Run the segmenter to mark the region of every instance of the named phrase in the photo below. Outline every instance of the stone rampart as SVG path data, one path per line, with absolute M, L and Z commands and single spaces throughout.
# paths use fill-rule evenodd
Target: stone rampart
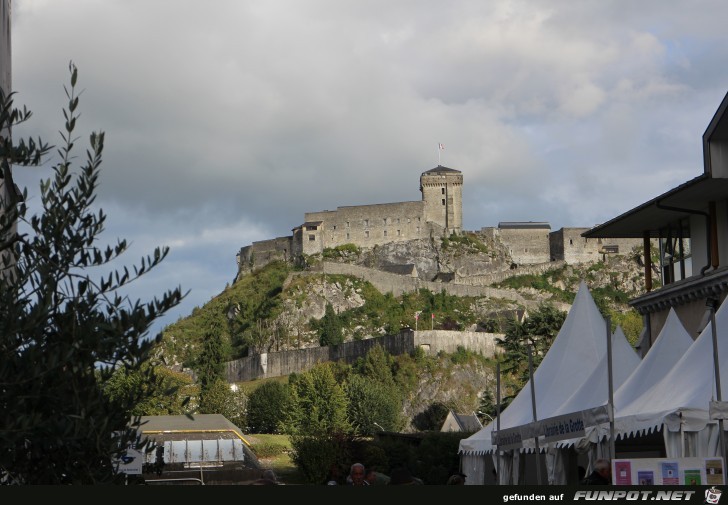
M 419 346 L 429 354 L 436 354 L 441 351 L 453 354 L 459 346 L 487 357 L 493 357 L 496 347 L 495 339 L 501 334 L 478 332 L 463 332 L 439 330 L 427 331 L 404 330 L 400 334 L 369 338 L 343 343 L 337 346 L 326 346 L 267 353 L 242 358 L 226 363 L 226 378 L 229 383 L 244 382 L 259 379 L 283 376 L 306 371 L 319 363 L 330 361 L 343 361 L 348 364 L 353 363 L 357 358 L 365 356 L 369 350 L 376 345 L 381 345 L 390 355 L 399 355 L 411 352 Z
M 550 251 L 549 236 L 550 230 L 547 228 L 499 228 L 495 230 L 503 244 L 507 247 L 513 263 L 517 265 L 536 264 L 549 262 L 551 258 Z
M 456 277 L 455 282 L 459 284 L 475 286 L 486 286 L 503 281 L 515 275 L 539 275 L 549 270 L 557 269 L 566 264 L 564 261 L 552 261 L 552 262 L 530 265 L 519 265 L 516 269 L 494 272 L 486 274 L 474 275 L 470 275 L 466 277 Z
M 585 238 L 580 235 L 590 228 L 562 228 L 550 234 L 549 239 L 552 260 L 562 260 L 569 264 L 589 263 L 601 260 L 604 254 L 628 254 L 634 247 L 643 246 L 643 239 L 595 238 Z
M 414 292 L 422 288 L 426 289 L 434 293 L 438 293 L 444 290 L 448 295 L 461 296 L 481 297 L 486 296 L 490 297 L 511 299 L 527 306 L 528 302 L 516 290 L 493 288 L 480 285 L 469 285 L 450 282 L 446 283 L 427 281 L 409 276 L 405 276 L 356 265 L 330 262 L 322 262 L 321 272 L 328 274 L 338 274 L 355 276 L 368 281 L 382 293 L 390 292 L 395 296 L 400 296 L 404 293 Z M 299 272 L 298 274 L 304 274 L 308 272 Z

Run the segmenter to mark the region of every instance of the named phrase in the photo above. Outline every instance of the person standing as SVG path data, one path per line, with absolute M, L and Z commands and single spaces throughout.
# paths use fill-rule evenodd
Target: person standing
M 354 486 L 367 486 L 371 484 L 365 479 L 366 473 L 365 466 L 361 463 L 356 463 L 352 464 L 350 468 L 349 479 L 347 479 L 347 484 Z
M 607 459 L 597 459 L 594 464 L 594 470 L 585 478 L 580 483 L 584 485 L 607 485 L 611 484 L 611 462 Z

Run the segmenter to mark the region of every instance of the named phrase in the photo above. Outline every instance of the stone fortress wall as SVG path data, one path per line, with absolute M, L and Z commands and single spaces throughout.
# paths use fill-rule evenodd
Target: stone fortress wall
M 550 234 L 549 239 L 549 244 L 551 252 L 551 260 L 560 259 L 570 264 L 596 262 L 603 254 L 628 254 L 634 247 L 643 245 L 643 239 L 592 238 L 588 239 L 580 235 L 590 228 L 563 228 Z
M 245 382 L 258 379 L 284 376 L 305 371 L 322 362 L 343 360 L 347 364 L 353 363 L 357 358 L 365 356 L 369 350 L 376 345 L 381 345 L 390 355 L 399 355 L 412 352 L 415 348 L 421 348 L 429 355 L 436 355 L 441 351 L 454 354 L 459 346 L 487 357 L 493 357 L 496 351 L 496 338 L 502 338 L 502 334 L 479 332 L 434 330 L 416 331 L 409 329 L 396 334 L 369 338 L 343 343 L 337 346 L 323 346 L 284 351 L 264 353 L 226 362 L 226 378 L 228 383 Z
M 426 238 L 439 231 L 436 225 L 425 220 L 424 206 L 422 201 L 341 207 L 334 211 L 309 212 L 305 214 L 305 221 L 303 225 L 303 253 L 310 255 L 322 252 L 324 247 L 332 248 L 349 243 L 362 247 L 370 247 L 387 242 L 402 241 Z

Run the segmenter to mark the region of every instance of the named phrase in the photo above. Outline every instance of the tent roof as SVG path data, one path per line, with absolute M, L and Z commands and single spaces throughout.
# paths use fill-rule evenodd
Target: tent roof
M 674 309 L 671 307 L 664 325 L 653 345 L 632 375 L 615 391 L 614 397 L 615 415 L 619 415 L 623 408 L 640 396 L 662 379 L 665 375 L 687 351 L 693 342 L 693 340 L 685 329 Z
M 614 392 L 614 405 L 615 417 L 619 417 L 624 407 L 638 398 L 662 379 L 665 375 L 687 351 L 693 342 L 673 308 L 671 308 L 662 329 L 652 346 L 633 372 Z M 587 428 L 587 437 L 593 441 L 606 434 L 607 427 Z M 557 446 L 561 447 L 573 445 L 578 442 L 580 438 L 576 438 L 558 442 Z
M 713 353 L 712 330 L 712 323 L 709 323 L 674 366 L 652 387 L 622 407 L 619 412 L 615 412 L 615 427 L 618 433 L 623 436 L 654 429 L 664 424 L 671 430 L 682 428 L 687 431 L 699 431 L 709 422 L 708 413 L 710 401 L 717 400 Z M 723 303 L 715 315 L 717 334 L 721 335 L 728 326 L 728 303 Z M 728 345 L 718 345 L 718 361 L 725 371 L 728 364 Z M 721 391 L 726 390 L 728 380 L 724 372 L 721 376 Z
M 582 384 L 553 414 L 555 416 L 573 413 L 607 404 L 609 400 L 609 381 L 608 356 L 604 355 L 591 374 Z M 621 386 L 635 370 L 642 361 L 623 333 L 619 325 L 612 336 L 612 372 L 613 392 Z
M 555 409 L 566 401 L 573 392 L 573 385 L 584 383 L 606 353 L 606 323 L 599 311 L 584 281 L 581 281 L 574 303 L 550 348 L 534 373 L 533 379 L 536 402 L 536 411 L 538 419 L 551 417 Z M 527 424 L 533 422 L 533 414 L 531 398 L 531 381 L 529 381 L 500 416 L 500 428 L 505 429 Z M 491 433 L 496 427 L 496 422 L 492 422 L 470 437 L 460 441 L 459 453 L 484 454 L 493 450 L 491 442 Z

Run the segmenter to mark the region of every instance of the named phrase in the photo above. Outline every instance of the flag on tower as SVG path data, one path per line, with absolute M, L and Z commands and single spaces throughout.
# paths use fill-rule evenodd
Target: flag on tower
M 433 319 L 435 318 L 434 313 L 431 314 L 431 315 L 432 320 Z
M 444 150 L 445 148 L 445 146 L 441 143 L 439 143 L 438 146 L 439 146 L 439 150 Z

